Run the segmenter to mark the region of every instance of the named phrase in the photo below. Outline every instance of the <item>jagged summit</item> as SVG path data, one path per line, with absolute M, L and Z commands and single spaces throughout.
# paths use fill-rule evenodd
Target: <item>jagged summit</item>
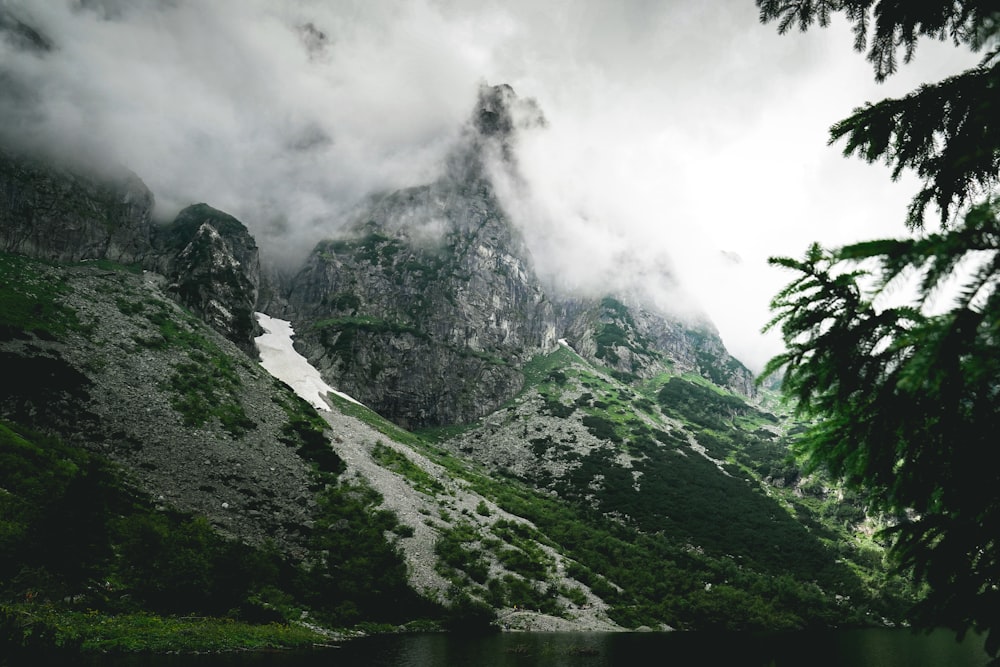
M 485 84 L 480 87 L 476 106 L 473 116 L 473 125 L 481 135 L 506 140 L 519 128 L 544 127 L 547 122 L 537 102 L 532 98 L 519 98 L 511 86 L 507 84 L 491 86 Z
M 321 242 L 286 289 L 281 316 L 296 322 L 301 350 L 325 374 L 326 380 L 403 426 L 422 427 L 467 423 L 483 417 L 518 394 L 524 383 L 523 366 L 537 355 L 551 353 L 564 336 L 585 357 L 630 381 L 650 378 L 669 369 L 696 372 L 743 393 L 753 393 L 751 373 L 728 355 L 713 328 L 695 330 L 664 313 L 627 305 L 609 293 L 582 300 L 548 292 L 534 270 L 534 260 L 520 232 L 497 197 L 494 177 L 518 175 L 514 151 L 519 131 L 545 125 L 545 119 L 534 100 L 519 98 L 509 85 L 481 86 L 471 119 L 442 179 L 385 195 L 365 207 L 343 235 Z
M 446 161 L 445 180 L 460 183 L 475 178 L 490 188 L 489 165 L 498 166 L 516 178 L 517 174 L 515 148 L 519 133 L 526 130 L 545 127 L 548 123 L 537 102 L 532 98 L 520 98 L 509 84 L 492 85 L 482 84 L 479 89 L 476 103 L 461 139 Z

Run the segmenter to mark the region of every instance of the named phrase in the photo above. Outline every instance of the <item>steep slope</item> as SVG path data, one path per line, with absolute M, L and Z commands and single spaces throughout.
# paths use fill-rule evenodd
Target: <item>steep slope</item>
M 226 533 L 259 544 L 270 537 L 290 546 L 303 540 L 302 528 L 308 519 L 309 466 L 283 441 L 298 442 L 292 420 L 299 407 L 262 369 L 164 295 L 158 276 L 108 265 L 49 265 L 8 254 L 0 257 L 4 294 L 0 348 L 5 374 L 0 401 L 3 416 L 28 426 L 61 436 L 68 442 L 86 447 L 123 465 L 145 491 L 180 509 L 202 513 Z
M 732 628 L 799 627 L 858 621 L 898 613 L 898 600 L 881 588 L 884 580 L 879 547 L 854 531 L 854 523 L 829 521 L 832 512 L 862 522 L 865 514 L 826 496 L 817 488 L 803 494 L 796 468 L 788 462 L 784 420 L 692 374 L 664 374 L 635 387 L 624 384 L 565 347 L 531 362 L 527 387 L 515 401 L 470 429 L 439 444 L 453 455 L 483 464 L 492 475 L 524 487 L 584 520 L 595 534 L 615 535 L 614 552 L 552 523 L 554 507 L 524 513 L 577 560 L 576 578 L 593 585 L 597 574 L 608 582 L 598 587 L 613 619 L 626 626 L 667 624 L 676 627 L 725 627 Z M 851 599 L 849 608 L 837 601 Z
M 598 300 L 561 300 L 560 305 L 564 315 L 562 336 L 575 351 L 592 363 L 607 367 L 617 379 L 631 383 L 652 378 L 666 371 L 695 373 L 718 385 L 750 398 L 756 395 L 753 373 L 728 353 L 713 325 L 705 318 L 692 322 L 669 316 L 654 307 L 644 305 L 640 299 L 608 295 Z

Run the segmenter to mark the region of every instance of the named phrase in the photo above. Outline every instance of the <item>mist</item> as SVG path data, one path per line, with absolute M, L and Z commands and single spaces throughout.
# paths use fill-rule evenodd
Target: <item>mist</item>
M 481 84 L 509 83 L 520 96 L 536 99 L 548 123 L 520 133 L 515 147 L 520 181 L 499 179 L 503 202 L 525 236 L 544 280 L 564 290 L 638 289 L 679 314 L 707 313 L 732 353 L 757 371 L 781 347 L 777 339 L 758 333 L 768 318 L 768 301 L 788 277 L 766 265 L 767 255 L 800 255 L 812 240 L 832 245 L 903 232 L 906 203 L 917 185 L 905 178 L 893 184 L 885 167 L 841 158 L 839 148 L 826 146 L 828 127 L 866 101 L 904 94 L 923 81 L 936 80 L 974 63 L 974 57 L 934 41 L 918 46 L 916 62 L 879 87 L 862 55 L 853 52 L 847 25 L 778 37 L 774 26 L 760 26 L 752 0 L 705 3 L 653 2 L 488 2 L 373 0 L 1 0 L 6 23 L 32 27 L 42 41 L 8 30 L 0 41 L 0 142 L 103 170 L 122 165 L 138 173 L 157 197 L 157 216 L 166 220 L 189 203 L 206 202 L 243 220 L 272 259 L 296 262 L 321 238 L 334 234 L 365 195 L 433 181 L 468 120 Z

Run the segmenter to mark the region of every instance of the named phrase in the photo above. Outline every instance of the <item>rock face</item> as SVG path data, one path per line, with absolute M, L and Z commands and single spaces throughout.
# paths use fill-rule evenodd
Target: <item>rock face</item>
M 535 276 L 531 255 L 497 198 L 490 170 L 503 169 L 517 177 L 512 149 L 519 127 L 545 125 L 535 103 L 517 98 L 510 86 L 484 87 L 461 142 L 449 158 L 444 176 L 430 185 L 403 190 L 373 200 L 343 236 L 320 243 L 285 290 L 277 312 L 298 323 L 299 346 L 330 382 L 401 425 L 413 427 L 466 423 L 486 415 L 516 395 L 523 383 L 522 365 L 534 355 L 554 350 L 557 339 L 567 336 L 582 355 L 628 379 L 649 378 L 670 368 L 683 372 L 697 372 L 749 396 L 753 391 L 752 374 L 728 355 L 710 323 L 696 328 L 632 301 L 627 304 L 612 297 L 588 301 L 553 299 Z
M 171 224 L 157 230 L 157 244 L 160 250 L 157 256 L 157 267 L 168 279 L 168 293 L 201 317 L 209 325 L 251 355 L 255 354 L 253 339 L 257 333 L 253 312 L 257 303 L 260 280 L 260 262 L 258 248 L 252 236 L 240 221 L 205 204 L 197 204 L 183 209 Z
M 41 164 L 0 150 L 0 249 L 54 261 L 79 261 L 89 259 L 105 259 L 125 264 L 143 263 L 151 259 L 154 228 L 151 220 L 153 195 L 138 177 L 130 173 L 115 179 L 95 178 Z
M 153 195 L 138 177 L 128 172 L 117 178 L 103 178 L 54 167 L 0 150 L 0 250 L 52 261 L 67 262 L 106 260 L 162 273 L 170 282 L 169 294 L 251 355 L 256 328 L 252 315 L 257 299 L 260 277 L 259 254 L 253 238 L 241 222 L 204 204 L 186 207 L 170 225 L 160 226 L 152 223 Z
M 404 426 L 416 427 L 466 423 L 486 415 L 515 396 L 523 384 L 522 366 L 533 356 L 553 350 L 559 338 L 568 338 L 579 353 L 627 380 L 647 379 L 667 370 L 698 373 L 721 385 L 750 396 L 754 392 L 750 372 L 729 356 L 711 324 L 690 325 L 635 300 L 613 295 L 594 300 L 563 299 L 547 294 L 534 272 L 531 254 L 498 200 L 492 178 L 498 170 L 518 179 L 514 148 L 520 129 L 546 124 L 535 102 L 518 98 L 509 86 L 484 87 L 460 141 L 447 160 L 443 176 L 431 184 L 372 198 L 341 237 L 321 242 L 295 276 L 265 290 L 270 312 L 296 322 L 300 347 L 331 383 Z M 2 250 L 55 261 L 110 260 L 163 274 L 169 295 L 252 356 L 257 326 L 252 314 L 260 305 L 262 273 L 257 245 L 243 223 L 205 204 L 190 205 L 166 226 L 152 223 L 153 196 L 133 173 L 110 179 L 50 167 L 7 153 L 0 153 L 0 246 Z
M 577 353 L 593 363 L 606 366 L 620 379 L 626 381 L 645 380 L 665 372 L 698 374 L 725 388 L 748 397 L 756 395 L 753 373 L 728 353 L 713 325 L 707 320 L 688 322 L 673 318 L 633 298 L 607 296 L 599 300 L 579 301 L 569 300 L 559 302 L 563 317 L 562 334 Z
M 344 390 L 393 420 L 410 427 L 468 422 L 488 413 L 519 391 L 523 380 L 518 367 L 534 354 L 555 348 L 556 338 L 552 310 L 530 268 L 526 251 L 502 212 L 487 182 L 479 181 L 464 189 L 450 181 L 396 193 L 377 202 L 351 237 L 321 243 L 293 282 L 287 298 L 296 319 L 306 324 L 298 328 L 300 339 L 312 361 Z

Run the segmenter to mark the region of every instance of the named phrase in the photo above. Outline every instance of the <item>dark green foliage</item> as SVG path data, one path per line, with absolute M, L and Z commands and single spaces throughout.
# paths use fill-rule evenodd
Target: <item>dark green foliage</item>
M 831 141 L 846 139 L 845 153 L 889 163 L 895 178 L 912 169 L 924 182 L 909 208 L 906 223 L 919 237 L 872 241 L 828 252 L 814 245 L 801 261 L 782 257 L 771 261 L 800 275 L 774 298 L 772 327 L 780 326 L 788 351 L 771 361 L 765 372 L 784 371 L 783 389 L 798 402 L 800 412 L 817 420 L 798 445 L 813 467 L 823 467 L 858 490 L 875 507 L 904 518 L 890 533 L 894 558 L 932 588 L 921 607 L 926 624 L 948 624 L 962 631 L 972 627 L 989 633 L 985 648 L 993 656 L 1000 654 L 998 571 L 1000 567 L 1000 499 L 997 467 L 983 464 L 994 449 L 1000 421 L 1000 294 L 1000 206 L 995 195 L 1000 178 L 1000 27 L 996 3 L 986 0 L 908 3 L 870 0 L 822 1 L 758 0 L 763 20 L 778 19 L 781 32 L 797 22 L 804 29 L 816 21 L 825 26 L 832 11 L 843 11 L 855 28 L 855 48 L 868 50 L 878 80 L 896 71 L 896 51 L 902 47 L 908 61 L 920 37 L 951 38 L 954 44 L 987 51 L 978 66 L 907 95 L 860 108 L 831 129 Z M 906 306 L 876 307 L 874 301 L 903 275 L 919 280 L 916 297 Z M 932 202 L 940 210 L 940 230 L 924 233 L 924 213 Z M 953 302 L 931 311 L 931 300 L 950 290 Z M 877 267 L 879 274 L 869 275 L 861 266 Z
M 557 399 L 545 395 L 544 400 L 544 409 L 545 413 L 558 418 L 567 418 L 575 411 L 576 407 L 575 405 L 566 405 Z
M 75 606 L 112 614 L 144 612 L 224 616 L 256 623 L 284 622 L 285 615 L 309 607 L 315 617 L 341 625 L 364 621 L 397 622 L 440 615 L 440 610 L 414 593 L 408 586 L 405 564 L 394 545 L 385 539 L 386 531 L 405 533 L 391 513 L 375 510 L 381 498 L 367 487 L 337 483 L 332 475 L 320 475 L 324 482 L 310 546 L 323 557 L 306 567 L 288 562 L 273 546 L 254 548 L 222 537 L 201 517 L 154 509 L 151 502 L 125 485 L 116 470 L 97 456 L 8 423 L 0 422 L 0 545 L 0 604 L 28 604 L 33 618 L 40 610 L 29 605 L 53 604 L 67 613 Z M 85 619 L 61 616 L 51 633 L 40 625 L 41 642 L 66 641 L 65 622 L 87 633 Z M 0 619 L 0 632 L 14 632 L 20 637 L 29 630 L 19 612 L 7 623 Z M 68 596 L 77 596 L 72 604 L 57 603 Z
M 352 293 L 346 292 L 330 295 L 323 295 L 322 304 L 328 306 L 334 312 L 345 312 L 352 313 L 360 307 L 361 303 L 360 298 Z
M 296 453 L 304 459 L 316 465 L 320 472 L 338 474 L 344 471 L 344 464 L 331 445 L 326 422 L 317 414 L 314 408 L 303 399 L 289 391 L 286 396 L 286 400 L 280 402 L 288 417 L 288 421 L 282 428 L 281 441 L 291 447 L 295 447 Z
M 726 421 L 735 417 L 760 413 L 740 398 L 679 377 L 672 377 L 658 392 L 657 401 L 665 412 L 703 427 L 721 430 L 727 429 Z
M 320 514 L 315 524 L 311 547 L 324 556 L 310 570 L 302 581 L 302 596 L 326 621 L 340 625 L 353 624 L 363 620 L 397 623 L 438 613 L 436 608 L 418 595 L 409 586 L 405 562 L 397 547 L 386 540 L 385 533 L 396 529 L 398 522 L 394 513 L 376 509 L 382 499 L 371 487 L 341 482 L 327 487 L 319 496 Z
M 789 351 L 770 362 L 768 373 L 784 368 L 783 389 L 798 400 L 800 414 L 823 418 L 805 433 L 797 447 L 815 469 L 821 466 L 862 492 L 877 510 L 893 513 L 914 509 L 920 519 L 904 521 L 892 530 L 894 556 L 934 586 L 925 606 L 950 623 L 988 622 L 985 610 L 996 602 L 995 594 L 981 584 L 995 579 L 993 571 L 1000 558 L 993 536 L 1000 530 L 1000 501 L 990 489 L 1000 488 L 997 467 L 982 464 L 994 447 L 1000 423 L 996 378 L 1000 376 L 997 343 L 1000 330 L 1000 298 L 991 283 L 1000 273 L 1000 228 L 994 208 L 975 209 L 953 233 L 928 235 L 914 240 L 863 243 L 830 254 L 814 246 L 803 261 L 783 259 L 774 262 L 799 271 L 802 275 L 774 299 L 774 307 Z M 925 267 L 920 300 L 925 301 L 963 257 L 992 249 L 993 256 L 972 273 L 952 310 L 933 317 L 912 306 L 876 309 L 858 283 L 861 272 L 840 270 L 841 262 L 877 258 L 883 270 L 878 285 L 884 286 L 908 266 Z
M 909 62 L 921 37 L 953 40 L 956 45 L 963 44 L 976 51 L 987 45 L 996 33 L 996 4 L 988 0 L 961 0 L 957 2 L 894 2 L 886 0 L 757 0 L 762 22 L 777 20 L 779 32 L 783 34 L 796 25 L 804 31 L 814 23 L 826 28 L 833 13 L 842 11 L 853 27 L 855 37 L 854 48 L 859 51 L 868 50 L 867 58 L 873 64 L 876 80 L 882 81 L 898 69 L 897 49 L 904 48 L 904 62 Z
M 3 408 L 4 413 L 24 423 L 46 428 L 58 423 L 73 422 L 79 431 L 87 431 L 95 418 L 86 408 L 90 399 L 91 383 L 87 377 L 55 353 L 51 356 L 40 353 L 28 356 L 10 352 L 0 352 L 0 368 L 3 368 L 4 377 L 0 384 L 0 404 Z
M 770 545 L 771 561 L 761 570 L 761 563 L 746 559 L 746 551 L 767 552 L 758 545 L 739 546 L 743 540 L 754 539 L 752 532 L 727 537 L 721 534 L 738 528 L 743 519 L 724 515 L 707 517 L 719 539 L 730 540 L 715 554 L 697 552 L 685 545 L 685 538 L 675 542 L 651 524 L 639 532 L 588 508 L 586 504 L 569 503 L 532 492 L 513 480 L 479 481 L 480 486 L 487 486 L 504 510 L 529 519 L 545 537 L 573 559 L 567 572 L 611 605 L 610 617 L 629 627 L 667 623 L 679 628 L 754 629 L 793 628 L 864 622 L 864 603 L 885 611 L 884 602 L 868 598 L 848 572 L 832 563 L 834 554 L 826 554 L 790 519 L 784 525 L 798 532 L 780 537 L 775 531 L 758 538 Z M 521 600 L 530 607 L 545 608 L 553 591 L 514 576 L 490 585 L 498 599 Z M 819 586 L 848 590 L 858 605 L 852 609 L 838 608 Z M 705 582 L 730 586 L 737 590 L 714 598 L 705 593 Z M 720 501 L 738 511 L 746 496 L 724 497 L 739 486 L 735 484 L 720 495 Z M 734 613 L 725 614 L 725 602 L 739 599 Z M 783 549 L 791 546 L 794 551 L 776 550 L 771 540 L 780 540 Z M 820 585 L 803 582 L 817 576 Z M 724 555 L 735 545 L 737 555 Z M 692 542 L 703 538 L 701 533 L 691 536 Z M 659 488 L 648 497 L 653 500 Z
M 434 548 L 435 552 L 439 559 L 439 567 L 447 577 L 451 570 L 464 572 L 473 581 L 483 585 L 487 579 L 489 567 L 480 550 L 470 545 L 477 541 L 478 537 L 474 529 L 468 524 L 460 523 L 450 529 L 441 531 Z M 456 583 L 462 583 L 460 578 Z
M 900 99 L 889 99 L 857 109 L 853 115 L 832 127 L 831 142 L 846 137 L 845 154 L 856 154 L 870 162 L 882 159 L 892 166 L 894 179 L 906 169 L 912 169 L 925 183 L 911 204 L 906 221 L 913 228 L 922 227 L 924 210 L 933 202 L 940 210 L 942 223 L 968 203 L 971 198 L 996 187 L 1000 173 L 1000 129 L 995 121 L 1000 107 L 1000 64 L 996 42 L 1000 22 L 996 18 L 996 4 L 990 0 L 908 3 L 868 0 L 830 1 L 758 0 L 762 20 L 779 19 L 779 30 L 784 31 L 796 23 L 803 29 L 816 22 L 826 26 L 831 11 L 843 11 L 855 28 L 855 48 L 860 51 L 869 46 L 868 56 L 880 81 L 897 70 L 896 50 L 903 46 L 906 62 L 912 57 L 919 37 L 950 37 L 956 45 L 963 44 L 974 50 L 990 48 L 980 65 L 935 84 L 929 84 Z
M 617 432 L 614 422 L 598 415 L 587 415 L 582 418 L 582 422 L 595 437 L 616 443 L 620 443 L 624 440 Z
M 263 560 L 251 549 L 219 537 L 202 518 L 153 512 L 148 502 L 124 486 L 115 470 L 100 458 L 46 437 L 0 422 L 0 486 L 7 490 L 0 503 L 0 592 L 6 598 L 55 599 L 88 591 L 88 605 L 110 609 L 129 609 L 137 606 L 162 612 L 224 613 L 241 605 L 253 585 L 268 573 Z

